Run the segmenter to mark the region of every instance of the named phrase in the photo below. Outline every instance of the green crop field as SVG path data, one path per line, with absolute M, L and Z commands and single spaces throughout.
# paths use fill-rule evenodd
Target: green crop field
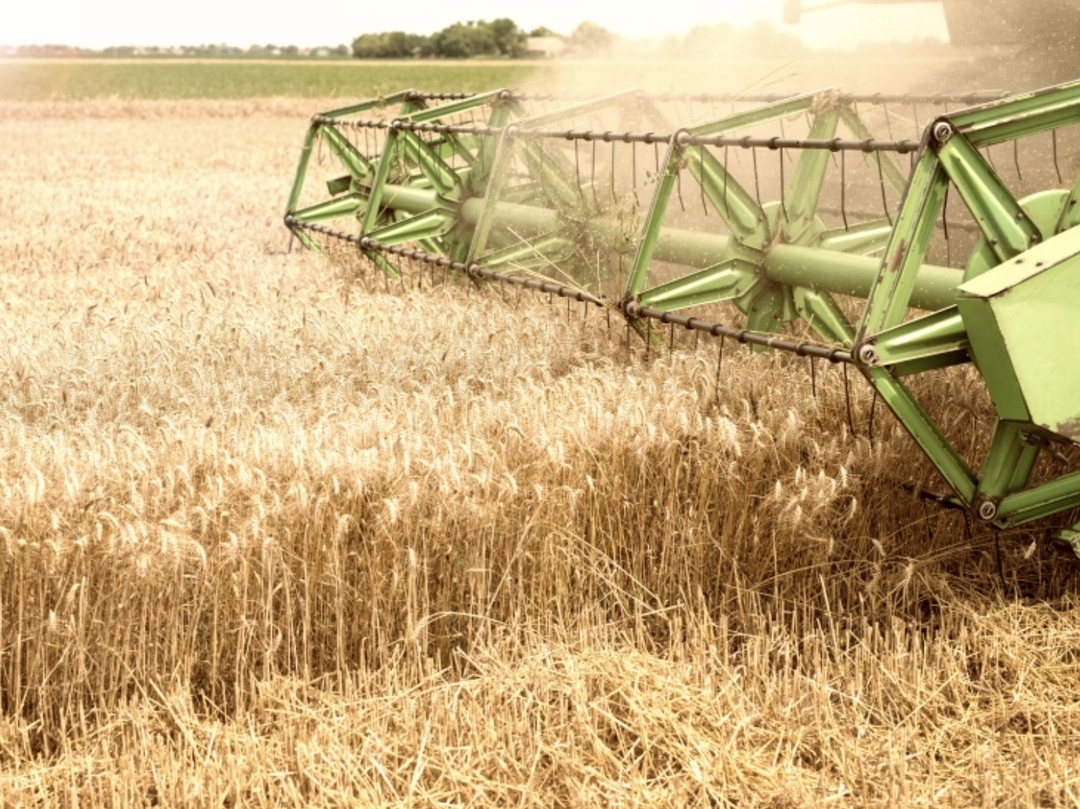
M 306 98 L 349 97 L 368 97 L 409 87 L 433 91 L 474 91 L 517 85 L 548 68 L 527 62 L 418 62 L 295 61 L 283 62 L 228 60 L 206 61 L 148 60 L 13 60 L 0 62 L 0 100 L 21 101 L 54 100 L 80 100 L 115 97 L 126 99 L 230 99 L 285 96 Z

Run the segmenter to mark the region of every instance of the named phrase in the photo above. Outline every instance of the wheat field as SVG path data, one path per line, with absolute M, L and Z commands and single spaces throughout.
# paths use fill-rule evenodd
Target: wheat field
M 630 347 L 601 318 L 527 296 L 507 298 L 422 272 L 389 286 L 358 263 L 290 250 L 280 217 L 311 101 L 105 101 L 5 103 L 0 114 L 0 251 L 3 291 L 0 334 L 0 798 L 9 806 L 1075 806 L 1080 804 L 1080 614 L 1074 562 L 1048 547 L 1045 525 L 997 536 L 909 495 L 903 483 L 940 487 L 910 441 L 878 407 L 872 434 L 868 391 L 838 368 L 758 354 L 708 341 L 672 352 Z M 961 432 L 987 414 L 960 377 L 938 392 Z

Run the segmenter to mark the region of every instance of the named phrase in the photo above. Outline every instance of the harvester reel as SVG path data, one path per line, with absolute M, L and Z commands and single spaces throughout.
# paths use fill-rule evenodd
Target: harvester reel
M 1080 122 L 1080 81 L 1010 98 L 960 99 L 968 108 L 936 116 L 918 140 L 893 140 L 892 121 L 882 96 L 857 98 L 834 91 L 765 100 L 747 109 L 747 99 L 698 98 L 730 109 L 703 122 L 677 129 L 660 98 L 624 93 L 537 111 L 554 100 L 502 92 L 451 96 L 406 92 L 314 116 L 285 214 L 288 227 L 311 249 L 326 237 L 352 244 L 390 278 L 399 275 L 393 259 L 404 257 L 467 276 L 473 283 L 517 285 L 617 310 L 648 341 L 654 321 L 856 366 L 922 449 L 952 491 L 947 501 L 996 526 L 1025 523 L 1080 507 L 1080 470 L 1035 474 L 1038 456 L 1080 442 L 1080 380 L 1067 355 L 1080 347 L 1074 314 L 1080 301 L 1080 181 L 1061 189 L 1058 130 Z M 972 362 L 984 380 L 998 418 L 977 473 L 914 395 L 905 378 Z M 1050 137 L 1057 182 L 1021 198 L 1000 178 L 990 150 L 1037 135 Z M 345 173 L 327 180 L 328 197 L 306 202 L 305 181 L 315 148 L 326 148 Z M 949 227 L 968 230 L 970 243 L 958 266 L 933 264 L 941 230 L 949 248 Z M 969 221 L 949 224 L 949 195 L 961 200 Z M 859 113 L 859 104 L 881 107 L 884 117 L 873 125 Z M 715 313 L 738 310 L 741 327 L 718 323 Z M 851 187 L 849 173 L 870 175 L 870 192 Z M 805 135 L 788 137 L 792 122 L 805 122 Z M 1058 534 L 1075 543 L 1080 525 Z M 919 99 L 896 99 L 915 112 Z M 878 138 L 872 129 L 885 125 L 890 138 Z

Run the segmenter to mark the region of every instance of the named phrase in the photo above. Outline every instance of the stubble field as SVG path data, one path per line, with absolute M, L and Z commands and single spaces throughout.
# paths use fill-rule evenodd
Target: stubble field
M 0 252 L 3 292 L 0 329 L 0 796 L 7 805 L 893 806 L 1075 805 L 1080 802 L 1080 618 L 1074 564 L 1046 547 L 1041 528 L 994 537 L 905 493 L 904 481 L 938 486 L 908 439 L 880 413 L 868 437 L 869 395 L 852 379 L 850 424 L 842 370 L 817 366 L 813 394 L 807 364 L 727 348 L 719 374 L 716 343 L 673 354 L 630 350 L 603 323 L 527 297 L 508 300 L 423 274 L 389 289 L 364 267 L 289 249 L 280 217 L 306 120 L 320 103 L 285 99 L 5 102 L 0 115 Z M 940 398 L 954 400 L 959 422 L 979 415 L 961 379 Z

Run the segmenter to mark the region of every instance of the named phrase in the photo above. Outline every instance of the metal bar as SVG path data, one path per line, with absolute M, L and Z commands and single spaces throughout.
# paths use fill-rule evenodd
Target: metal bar
M 346 233 L 322 225 L 303 222 L 292 217 L 286 217 L 286 226 L 325 234 L 357 245 L 364 250 L 387 253 L 463 272 L 471 278 L 489 280 L 622 311 L 627 317 L 653 320 L 720 337 L 732 337 L 741 343 L 792 352 L 799 355 L 827 359 L 835 363 L 854 363 L 850 350 L 784 338 L 777 335 L 730 327 L 717 323 L 642 306 L 632 301 L 619 302 L 578 287 L 572 287 L 528 276 L 516 276 L 488 269 L 476 263 L 459 262 L 440 255 L 434 255 L 422 250 L 382 244 L 369 237 Z
M 837 294 L 868 297 L 882 263 L 874 258 L 794 245 L 778 244 L 770 248 L 764 260 L 764 271 L 768 278 L 780 283 L 815 288 Z M 706 267 L 722 260 L 728 248 L 728 237 L 718 234 L 670 228 L 656 228 L 654 260 Z M 953 303 L 955 287 L 961 282 L 963 272 L 951 268 L 924 264 L 919 270 L 911 291 L 910 306 L 922 309 L 940 309 Z M 491 224 L 498 224 L 528 238 L 557 230 L 559 223 L 558 214 L 553 210 L 520 204 L 495 202 L 491 207 Z M 384 189 L 382 204 L 405 212 L 422 213 L 438 206 L 437 195 L 432 190 L 387 184 Z M 601 238 L 610 238 L 622 232 L 623 224 L 613 217 L 596 217 L 586 223 L 587 228 Z M 460 205 L 459 214 L 466 224 L 477 225 L 488 203 L 487 198 L 473 198 Z
M 677 137 L 681 146 L 727 146 L 746 149 L 756 148 L 818 150 L 833 152 L 854 151 L 866 153 L 889 152 L 904 154 L 918 151 L 919 142 L 911 140 L 888 140 L 869 137 L 858 139 L 807 137 L 802 138 L 708 135 L 681 131 L 676 133 L 595 131 L 591 130 L 526 128 L 522 124 L 518 137 L 608 143 L 666 143 Z M 382 120 L 337 120 L 324 116 L 315 116 L 312 120 L 318 123 L 331 123 L 340 127 L 394 129 L 406 131 L 494 136 L 501 132 L 501 128 L 488 125 L 462 125 L 413 122 L 402 118 L 389 122 Z M 425 111 L 434 113 L 441 110 Z

